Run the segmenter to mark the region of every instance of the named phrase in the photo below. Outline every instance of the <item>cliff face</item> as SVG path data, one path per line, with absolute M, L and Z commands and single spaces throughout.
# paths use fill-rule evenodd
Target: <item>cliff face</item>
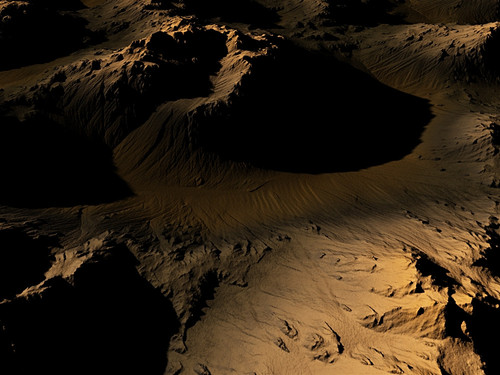
M 499 137 L 498 2 L 494 1 L 454 1 L 222 0 L 18 1 L 0 0 L 0 354 L 6 374 L 50 373 L 55 374 L 349 374 L 497 374 L 499 366 L 489 336 L 496 335 L 500 301 L 498 275 Z

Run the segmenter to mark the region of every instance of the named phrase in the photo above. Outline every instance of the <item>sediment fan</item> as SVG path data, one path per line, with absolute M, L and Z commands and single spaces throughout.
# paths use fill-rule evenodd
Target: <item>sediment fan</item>
M 500 315 L 498 191 L 500 106 L 498 1 L 435 1 L 247 0 L 243 1 L 91 0 L 81 1 L 0 0 L 0 353 L 2 374 L 258 374 L 495 374 L 500 372 L 489 337 L 497 335 Z

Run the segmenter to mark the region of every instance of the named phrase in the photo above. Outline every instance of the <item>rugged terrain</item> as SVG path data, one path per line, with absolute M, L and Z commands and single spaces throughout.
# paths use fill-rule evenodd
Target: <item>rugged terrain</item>
M 500 158 L 500 3 L 492 0 L 238 0 L 85 0 L 0 0 L 0 374 L 213 374 L 499 374 L 494 341 L 500 333 Z

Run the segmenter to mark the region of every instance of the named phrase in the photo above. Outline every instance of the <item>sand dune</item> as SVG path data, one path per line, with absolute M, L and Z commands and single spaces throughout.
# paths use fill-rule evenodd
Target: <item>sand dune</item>
M 0 1 L 0 326 L 1 373 L 12 374 L 262 374 L 497 374 L 500 368 L 491 338 L 497 336 L 500 313 L 499 248 L 499 59 L 498 2 L 489 0 L 463 1 L 218 0 L 20 1 Z

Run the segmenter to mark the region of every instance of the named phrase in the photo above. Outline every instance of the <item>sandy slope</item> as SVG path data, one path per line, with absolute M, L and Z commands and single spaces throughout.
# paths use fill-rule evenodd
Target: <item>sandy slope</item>
M 42 369 L 55 374 L 386 374 L 496 374 L 499 368 L 489 338 L 498 334 L 500 295 L 498 256 L 498 147 L 498 5 L 492 1 L 436 1 L 376 2 L 269 0 L 243 2 L 237 7 L 224 0 L 210 2 L 87 1 L 70 15 L 88 21 L 78 35 L 105 36 L 83 39 L 75 52 L 51 50 L 35 65 L 28 59 L 0 72 L 0 119 L 2 167 L 0 226 L 0 324 L 0 346 L 7 374 L 25 374 Z M 49 10 L 56 21 L 69 12 L 54 2 Z

